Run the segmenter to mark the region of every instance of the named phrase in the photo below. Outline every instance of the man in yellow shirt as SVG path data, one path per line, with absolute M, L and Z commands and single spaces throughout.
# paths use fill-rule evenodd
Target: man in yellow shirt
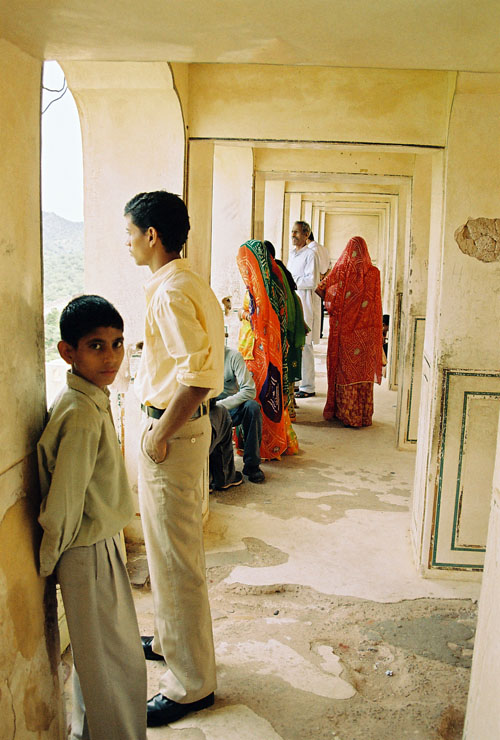
M 213 704 L 216 681 L 212 628 L 207 589 L 202 527 L 202 472 L 207 459 L 211 439 L 208 400 L 218 395 L 223 387 L 224 341 L 223 315 L 218 300 L 206 282 L 190 269 L 188 261 L 179 255 L 190 231 L 186 205 L 178 196 L 163 191 L 136 194 L 125 206 L 129 251 L 138 266 L 148 266 L 153 274 L 145 286 L 147 305 L 143 351 L 135 386 L 143 411 L 139 465 L 139 499 L 155 609 L 155 635 L 151 638 L 142 638 L 146 658 L 164 657 L 168 668 L 160 679 L 159 692 L 147 704 L 148 727 L 167 724 Z

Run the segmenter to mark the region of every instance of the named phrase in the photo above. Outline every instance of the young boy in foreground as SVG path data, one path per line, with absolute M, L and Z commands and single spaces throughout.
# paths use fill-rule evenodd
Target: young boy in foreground
M 49 413 L 49 419 L 38 445 L 38 461 L 42 498 L 39 521 L 44 531 L 40 551 L 40 576 L 50 576 L 54 571 L 60 585 L 66 614 L 74 662 L 74 695 L 71 739 L 76 740 L 146 740 L 146 671 L 131 590 L 120 547 L 119 533 L 135 513 L 123 460 L 112 420 L 107 385 L 113 382 L 123 359 L 123 319 L 108 301 L 98 296 L 84 295 L 72 300 L 63 311 L 60 320 L 61 340 L 58 345 L 61 356 L 71 367 L 67 374 L 67 384 L 58 395 Z

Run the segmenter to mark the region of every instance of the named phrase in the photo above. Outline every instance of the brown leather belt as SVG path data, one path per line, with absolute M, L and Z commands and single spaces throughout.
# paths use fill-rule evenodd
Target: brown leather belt
M 145 413 L 150 417 L 157 419 L 161 418 L 165 410 L 149 405 L 145 405 L 141 404 L 141 410 Z M 203 402 L 196 410 L 190 418 L 190 419 L 194 419 L 198 418 L 207 414 L 209 406 L 208 402 Z

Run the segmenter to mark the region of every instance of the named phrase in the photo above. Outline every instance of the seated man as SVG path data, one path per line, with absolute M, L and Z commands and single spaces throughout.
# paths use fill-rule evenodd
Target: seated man
M 260 448 L 262 437 L 262 416 L 259 404 L 255 401 L 256 389 L 252 376 L 248 370 L 242 355 L 238 351 L 225 347 L 224 368 L 224 390 L 217 398 L 217 406 L 222 406 L 229 412 L 233 426 L 241 426 L 243 430 L 244 442 L 243 460 L 244 464 L 243 473 L 252 483 L 262 483 L 266 477 L 260 467 L 261 460 L 260 453 Z
M 241 473 L 235 470 L 232 436 L 232 421 L 228 410 L 211 399 L 209 412 L 212 431 L 211 443 L 209 450 L 209 462 L 210 490 L 224 490 L 243 483 L 243 477 Z

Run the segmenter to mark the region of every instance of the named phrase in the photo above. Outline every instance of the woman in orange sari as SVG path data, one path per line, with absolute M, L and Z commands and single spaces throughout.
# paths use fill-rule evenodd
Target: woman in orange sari
M 288 396 L 287 368 L 282 366 L 288 352 L 283 352 L 283 343 L 287 342 L 286 330 L 287 320 L 285 291 L 280 270 L 263 243 L 257 240 L 249 240 L 240 247 L 237 257 L 238 266 L 248 294 L 244 303 L 244 325 L 248 320 L 251 331 L 243 325 L 240 334 L 239 349 L 242 353 L 255 382 L 257 393 L 256 399 L 261 406 L 263 421 L 261 455 L 262 459 L 279 459 L 282 454 L 295 454 L 298 450 L 297 438 L 292 428 L 285 400 Z
M 318 286 L 318 293 L 324 295 L 325 306 L 330 316 L 327 356 L 328 393 L 323 415 L 328 420 L 336 417 L 347 426 L 358 427 L 371 425 L 373 412 L 373 382 L 381 383 L 382 373 L 382 312 L 379 270 L 372 264 L 366 243 L 362 237 L 356 236 L 350 240 L 334 267 Z

